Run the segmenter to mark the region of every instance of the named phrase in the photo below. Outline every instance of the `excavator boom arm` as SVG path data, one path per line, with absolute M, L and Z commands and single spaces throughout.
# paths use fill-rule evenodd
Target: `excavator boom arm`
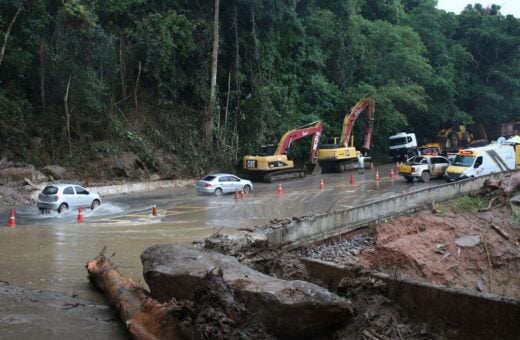
M 310 135 L 314 135 L 313 141 L 311 145 L 311 161 L 315 162 L 317 158 L 318 146 L 319 141 L 322 131 L 322 125 L 321 121 L 317 121 L 292 130 L 285 133 L 282 137 L 274 154 L 275 155 L 280 155 L 285 154 L 287 150 L 293 142 L 297 140 Z
M 364 98 L 357 103 L 351 110 L 349 114 L 345 116 L 344 120 L 342 133 L 340 143 L 347 147 L 350 140 L 352 134 L 353 126 L 355 122 L 362 112 L 367 111 L 368 121 L 368 127 L 366 128 L 364 142 L 363 147 L 366 151 L 370 149 L 371 138 L 374 119 L 375 105 L 373 100 L 369 98 Z

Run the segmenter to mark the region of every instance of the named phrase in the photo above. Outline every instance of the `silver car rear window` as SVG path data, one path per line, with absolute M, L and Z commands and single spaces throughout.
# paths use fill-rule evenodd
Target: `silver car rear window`
M 207 181 L 211 181 L 215 179 L 217 177 L 215 176 L 210 175 L 208 176 L 207 176 L 202 180 Z
M 43 189 L 42 193 L 46 195 L 52 195 L 57 193 L 58 192 L 58 188 L 54 186 L 48 186 Z

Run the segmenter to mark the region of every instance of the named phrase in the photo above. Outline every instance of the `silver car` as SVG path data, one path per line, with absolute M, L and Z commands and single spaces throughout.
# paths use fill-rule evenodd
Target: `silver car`
M 197 190 L 202 193 L 211 193 L 217 196 L 222 195 L 226 193 L 233 193 L 237 191 L 242 191 L 247 194 L 253 190 L 253 185 L 250 180 L 242 179 L 232 174 L 222 173 L 214 173 L 208 175 L 201 180 L 197 181 L 196 186 Z
M 37 206 L 41 212 L 47 212 L 51 210 L 56 210 L 60 213 L 69 209 L 77 208 L 81 207 L 94 209 L 101 204 L 101 199 L 99 193 L 92 192 L 79 185 L 73 184 L 53 184 L 45 187 L 39 195 L 38 197 Z

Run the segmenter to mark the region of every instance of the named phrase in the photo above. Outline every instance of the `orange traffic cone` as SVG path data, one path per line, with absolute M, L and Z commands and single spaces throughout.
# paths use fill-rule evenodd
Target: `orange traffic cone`
M 240 199 L 244 199 L 245 195 L 245 193 L 243 189 L 239 192 L 239 197 Z
M 379 172 L 377 170 L 376 172 L 375 179 L 376 181 L 380 180 Z
M 400 163 L 398 162 L 396 162 L 396 171 L 398 172 L 399 171 Z
M 394 171 L 393 168 L 390 170 L 390 179 L 394 179 L 395 177 Z
M 372 161 L 370 165 L 370 170 L 373 171 L 375 170 L 374 164 Z
M 283 196 L 284 194 L 283 189 L 281 184 L 278 185 L 277 194 L 279 196 Z
M 352 175 L 350 175 L 349 183 L 350 185 L 354 185 L 355 183 L 355 177 Z
M 15 213 L 14 209 L 11 209 L 10 214 L 8 225 L 8 227 L 12 228 L 16 227 L 15 214 Z
M 82 210 L 84 210 L 80 207 L 78 210 L 78 214 L 77 219 L 78 223 L 80 223 L 84 221 L 84 218 Z
M 234 195 L 234 199 L 236 202 L 239 198 L 238 189 L 236 189 Z
M 152 216 L 158 216 L 158 211 L 156 205 L 154 204 L 152 208 Z
M 325 185 L 323 179 L 321 179 L 320 185 L 320 189 L 324 189 L 325 187 Z

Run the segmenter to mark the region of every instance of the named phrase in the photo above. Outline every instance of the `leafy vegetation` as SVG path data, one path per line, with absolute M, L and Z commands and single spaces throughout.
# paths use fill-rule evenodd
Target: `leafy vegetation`
M 452 205 L 454 209 L 459 211 L 473 213 L 477 213 L 479 209 L 485 208 L 489 201 L 487 198 L 479 196 L 462 196 L 458 198 L 453 200 L 453 205 Z
M 376 119 L 373 141 L 375 152 L 386 150 L 388 134 L 410 129 L 427 139 L 456 120 L 490 125 L 520 119 L 520 24 L 518 18 L 500 15 L 500 6 L 468 5 L 459 16 L 436 9 L 436 0 L 305 0 L 301 1 L 249 0 L 220 1 L 218 21 L 218 63 L 212 61 L 214 12 L 215 2 L 205 1 L 103 0 L 1 0 L 0 7 L 1 52 L 0 57 L 0 133 L 2 154 L 14 159 L 34 161 L 38 166 L 49 162 L 64 163 L 75 157 L 113 156 L 125 151 L 133 151 L 151 168 L 157 167 L 156 149 L 172 155 L 173 162 L 188 164 L 193 176 L 207 170 L 230 168 L 239 161 L 247 144 L 276 143 L 285 131 L 318 119 L 323 120 L 327 137 L 339 135 L 344 114 L 362 97 L 371 95 L 376 101 Z M 210 107 L 212 65 L 216 65 L 216 99 L 214 107 Z M 356 126 L 355 137 L 361 143 L 361 126 Z M 297 146 L 294 157 L 305 157 Z M 42 140 L 34 149 L 34 139 Z

